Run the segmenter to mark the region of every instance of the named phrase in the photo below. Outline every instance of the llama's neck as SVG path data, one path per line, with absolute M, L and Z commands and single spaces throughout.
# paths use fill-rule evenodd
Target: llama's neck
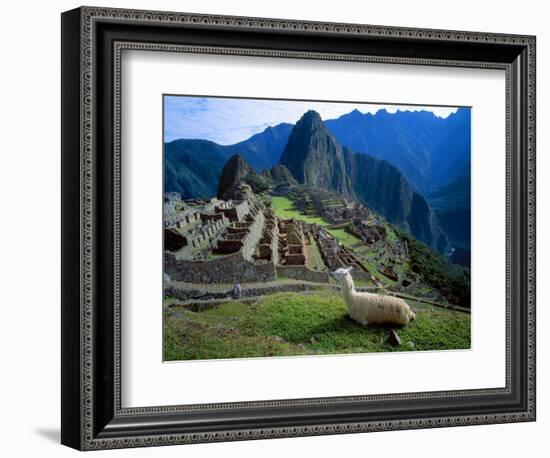
M 352 277 L 348 274 L 342 281 L 341 285 L 342 287 L 342 291 L 345 297 L 348 298 L 352 296 L 355 292 L 354 283 Z

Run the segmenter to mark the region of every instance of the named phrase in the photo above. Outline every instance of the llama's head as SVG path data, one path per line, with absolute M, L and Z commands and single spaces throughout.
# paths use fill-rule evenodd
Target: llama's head
M 334 278 L 340 281 L 343 281 L 350 273 L 352 269 L 351 265 L 350 267 L 344 268 L 340 268 L 330 274 L 334 277 Z

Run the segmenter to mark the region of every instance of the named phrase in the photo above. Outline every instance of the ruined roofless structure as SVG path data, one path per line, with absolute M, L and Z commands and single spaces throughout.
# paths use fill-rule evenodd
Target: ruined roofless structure
M 188 199 L 182 201 L 176 193 L 165 194 L 165 255 L 165 271 L 172 281 L 181 281 L 198 284 L 259 282 L 276 280 L 280 270 L 288 278 L 328 282 L 328 271 L 335 266 L 353 265 L 359 274 L 364 270 L 351 252 L 339 246 L 336 240 L 319 226 L 294 219 L 281 219 L 272 214 L 241 176 L 248 168 L 241 158 L 231 158 L 234 171 L 229 166 L 224 180 L 219 181 L 218 197 L 206 199 Z M 367 216 L 365 207 L 350 204 L 334 193 L 321 190 L 303 190 L 305 200 L 320 208 L 335 212 L 334 216 L 356 217 Z M 320 258 L 313 259 L 318 246 L 324 265 L 319 265 Z

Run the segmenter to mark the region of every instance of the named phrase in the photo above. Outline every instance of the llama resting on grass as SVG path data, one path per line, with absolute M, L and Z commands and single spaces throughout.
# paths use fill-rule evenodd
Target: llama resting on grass
M 393 296 L 383 295 L 365 292 L 358 292 L 355 290 L 353 280 L 350 272 L 353 268 L 349 267 L 347 268 L 340 268 L 332 273 L 333 277 L 340 281 L 343 295 L 346 303 L 349 316 L 354 320 L 362 325 L 373 324 L 381 324 L 408 325 L 411 321 L 415 319 L 415 314 L 404 300 Z

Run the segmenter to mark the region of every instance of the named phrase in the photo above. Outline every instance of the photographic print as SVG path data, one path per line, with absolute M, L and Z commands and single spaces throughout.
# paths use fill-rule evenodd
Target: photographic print
M 379 352 L 469 349 L 471 344 L 470 275 L 471 205 L 470 199 L 471 107 L 240 98 L 173 94 L 163 96 L 164 147 L 163 241 L 164 245 L 163 356 L 165 361 L 348 354 Z

